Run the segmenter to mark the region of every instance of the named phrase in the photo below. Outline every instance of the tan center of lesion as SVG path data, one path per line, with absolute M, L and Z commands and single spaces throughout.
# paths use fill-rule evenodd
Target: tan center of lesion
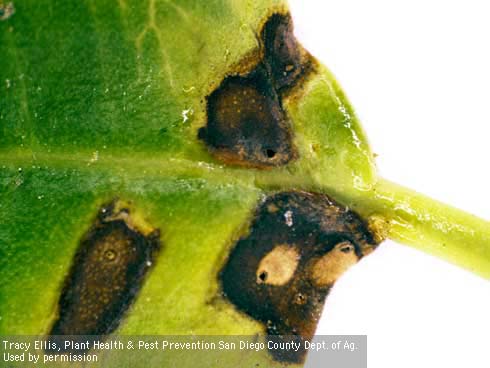
M 256 279 L 257 283 L 262 284 L 262 283 L 277 286 L 283 285 L 289 282 L 293 276 L 298 265 L 300 257 L 298 250 L 296 248 L 289 245 L 278 245 L 262 258 L 256 272 Z
M 349 268 L 353 265 L 358 262 L 358 257 L 355 251 L 354 245 L 348 241 L 343 241 L 345 242 L 338 243 L 331 251 L 327 253 L 314 263 L 312 269 L 312 278 L 317 286 L 324 286 L 331 285 Z

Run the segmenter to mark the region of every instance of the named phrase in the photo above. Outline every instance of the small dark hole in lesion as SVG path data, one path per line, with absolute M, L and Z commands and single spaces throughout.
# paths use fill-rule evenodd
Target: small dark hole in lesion
M 116 258 L 117 254 L 114 250 L 110 249 L 107 249 L 104 254 L 104 258 L 108 261 L 112 261 Z
M 349 253 L 353 251 L 354 249 L 353 245 L 351 244 L 347 244 L 343 245 L 340 249 L 341 252 L 345 253 Z
M 199 127 L 198 134 L 198 138 L 204 140 L 205 140 L 207 136 L 206 133 L 207 131 L 205 127 L 201 127 L 200 129 Z
M 275 157 L 276 153 L 276 151 L 272 149 L 266 149 L 265 152 L 266 156 L 271 159 Z
M 261 282 L 266 282 L 266 281 L 268 277 L 268 275 L 266 271 L 264 271 L 260 273 L 258 277 L 260 283 Z
M 307 299 L 307 298 L 304 294 L 300 293 L 299 292 L 296 296 L 295 303 L 299 305 L 302 305 L 306 303 Z

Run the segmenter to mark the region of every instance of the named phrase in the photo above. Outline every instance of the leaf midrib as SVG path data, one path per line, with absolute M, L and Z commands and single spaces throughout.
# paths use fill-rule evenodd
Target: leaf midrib
M 291 173 L 291 166 L 266 170 L 262 170 L 251 168 L 245 168 L 231 167 L 217 163 L 193 160 L 185 158 L 175 158 L 172 153 L 165 155 L 151 157 L 143 157 L 136 155 L 118 155 L 85 151 L 80 151 L 72 153 L 42 153 L 25 150 L 21 151 L 11 152 L 0 152 L 0 169 L 8 169 L 21 171 L 36 168 L 46 168 L 63 170 L 74 169 L 83 172 L 110 172 L 117 176 L 134 177 L 146 176 L 167 178 L 172 177 L 187 177 L 202 178 L 211 182 L 265 189 L 288 189 L 292 188 L 310 190 L 319 186 L 309 175 Z

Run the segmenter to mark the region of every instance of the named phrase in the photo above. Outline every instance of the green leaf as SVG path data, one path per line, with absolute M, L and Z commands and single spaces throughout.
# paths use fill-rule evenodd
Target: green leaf
M 379 237 L 386 235 L 447 258 L 484 276 L 490 277 L 490 231 L 487 223 L 378 179 L 368 142 L 347 99 L 329 71 L 318 63 L 286 92 L 278 92 L 292 128 L 292 140 L 298 156 L 286 165 L 265 170 L 234 165 L 221 161 L 198 135 L 208 120 L 207 100 L 227 76 L 248 73 L 261 61 L 263 50 L 260 39 L 263 26 L 273 14 L 286 14 L 287 8 L 283 1 L 201 1 L 193 0 L 171 1 L 82 1 L 70 2 L 15 0 L 15 13 L 0 21 L 0 249 L 0 334 L 48 334 L 56 317 L 58 300 L 81 241 L 104 205 L 116 199 L 129 203 L 131 218 L 140 226 L 160 230 L 161 248 L 135 300 L 116 332 L 122 334 L 218 334 L 251 335 L 264 332 L 263 325 L 224 300 L 211 302 L 220 292 L 218 273 L 234 244 L 245 234 L 259 203 L 267 196 L 282 191 L 299 190 L 324 193 L 359 212 Z M 263 361 L 272 366 L 271 357 L 264 353 Z

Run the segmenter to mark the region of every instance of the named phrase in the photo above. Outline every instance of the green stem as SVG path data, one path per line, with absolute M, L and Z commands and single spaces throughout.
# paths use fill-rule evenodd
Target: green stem
M 380 179 L 372 191 L 359 193 L 358 197 L 344 202 L 366 217 L 378 216 L 388 222 L 387 231 L 388 237 L 394 240 L 414 247 L 427 253 L 432 254 L 469 270 L 485 278 L 490 280 L 490 222 L 484 220 L 437 201 L 384 179 Z

